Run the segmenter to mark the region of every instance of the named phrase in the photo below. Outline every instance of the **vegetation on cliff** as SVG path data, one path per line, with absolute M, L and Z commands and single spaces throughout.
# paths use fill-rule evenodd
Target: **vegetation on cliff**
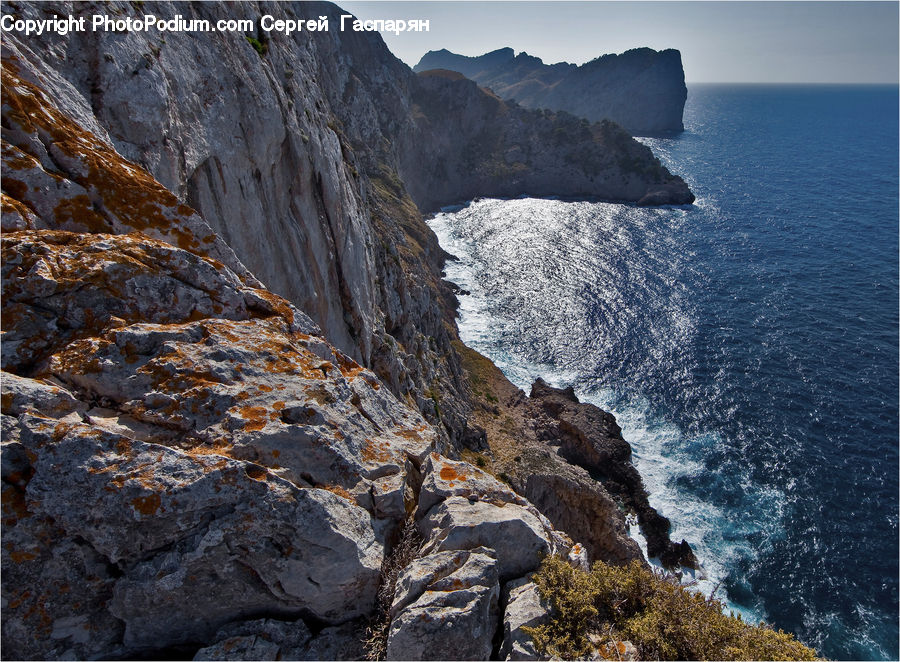
M 617 567 L 597 562 L 590 573 L 576 569 L 557 556 L 546 559 L 533 578 L 541 594 L 552 606 L 552 620 L 529 630 L 539 651 L 565 659 L 581 659 L 594 649 L 623 640 L 629 640 L 637 646 L 640 659 L 683 660 L 815 660 L 816 651 L 795 640 L 791 634 L 774 630 L 762 623 L 756 626 L 745 623 L 740 617 L 724 614 L 722 602 L 685 588 L 674 577 L 657 573 L 635 561 L 626 567 Z

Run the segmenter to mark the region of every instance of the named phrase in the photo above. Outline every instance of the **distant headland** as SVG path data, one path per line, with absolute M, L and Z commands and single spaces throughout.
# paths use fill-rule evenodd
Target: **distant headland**
M 525 107 L 565 111 L 592 121 L 607 119 L 617 122 L 633 135 L 655 135 L 684 131 L 682 116 L 687 94 L 680 51 L 672 49 L 658 51 L 648 48 L 637 48 L 618 55 L 604 55 L 580 66 L 568 63 L 544 64 L 542 60 L 523 52 L 516 55 L 513 49 L 506 47 L 475 57 L 462 56 L 443 49 L 426 53 L 414 68 L 416 72 L 437 69 L 457 71 L 506 100 L 514 100 Z

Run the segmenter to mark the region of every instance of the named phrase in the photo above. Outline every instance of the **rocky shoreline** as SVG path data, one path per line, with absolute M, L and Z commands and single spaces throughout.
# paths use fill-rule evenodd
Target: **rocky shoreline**
M 2 313 L 3 659 L 194 657 L 198 659 L 356 659 L 379 650 L 390 659 L 524 657 L 537 655 L 522 628 L 546 613 L 528 579 L 546 554 L 623 563 L 642 556 L 624 529 L 624 511 L 636 513 L 655 551 L 673 564 L 694 562 L 688 546 L 668 541 L 668 522 L 652 510 L 614 419 L 566 393 L 537 383 L 528 399 L 487 360 L 460 344 L 455 324 L 456 297 L 440 276 L 445 255 L 419 211 L 459 196 L 530 193 L 588 194 L 638 202 L 650 195 L 692 201 L 688 188 L 618 127 L 511 107 L 468 81 L 412 74 L 373 34 L 325 33 L 270 39 L 263 54 L 237 34 L 98 33 L 22 40 L 8 34 L 3 41 Z M 339 15 L 335 5 L 246 3 L 227 5 L 158 3 L 157 14 L 214 17 L 224 12 Z M 2 12 L 18 15 L 101 11 L 94 4 L 8 2 Z M 413 556 L 387 580 L 386 568 L 402 548 Z M 101 9 L 121 16 L 136 11 L 134 3 L 112 2 Z M 377 621 L 386 624 L 380 645 L 362 646 Z

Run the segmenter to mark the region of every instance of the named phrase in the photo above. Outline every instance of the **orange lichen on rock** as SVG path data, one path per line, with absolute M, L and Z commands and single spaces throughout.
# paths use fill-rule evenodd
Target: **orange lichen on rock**
M 222 455 L 227 457 L 231 457 L 230 452 L 234 446 L 223 437 L 219 437 L 210 443 L 206 443 L 194 446 L 187 451 L 187 454 L 193 457 L 216 455 Z
M 622 660 L 627 658 L 628 648 L 624 641 L 619 640 L 604 642 L 597 650 L 601 658 L 608 660 Z
M 399 436 L 406 439 L 418 441 L 421 440 L 421 433 L 426 429 L 426 425 L 421 425 L 413 429 L 407 428 L 401 428 L 394 433 Z
M 0 503 L 2 503 L 2 520 L 3 526 L 14 526 L 18 520 L 24 519 L 30 515 L 24 496 L 24 490 L 11 486 L 3 487 L 2 493 L 0 493 Z
M 377 442 L 367 438 L 363 447 L 360 455 L 363 461 L 367 463 L 374 463 L 372 462 L 382 463 L 387 462 L 393 458 L 393 454 L 389 443 L 385 441 Z
M 11 559 L 14 563 L 21 563 L 32 560 L 38 558 L 38 554 L 33 552 L 18 550 L 9 550 L 9 555 Z
M 349 501 L 353 501 L 351 493 L 346 489 L 338 485 L 329 484 L 320 487 L 335 494 L 344 499 Z
M 145 516 L 152 516 L 161 508 L 161 497 L 157 494 L 150 494 L 152 495 L 133 498 L 131 502 L 136 511 Z
M 37 135 L 44 144 L 51 143 L 57 151 L 57 161 L 64 165 L 68 159 L 77 164 L 64 173 L 102 203 L 104 208 L 122 224 L 135 230 L 155 230 L 178 246 L 196 251 L 200 244 L 184 227 L 173 222 L 178 217 L 196 214 L 193 210 L 179 202 L 177 198 L 142 168 L 128 161 L 91 133 L 85 130 L 49 103 L 38 87 L 18 74 L 18 66 L 9 58 L 4 58 L 2 66 L 2 83 L 4 91 L 4 119 L 24 132 Z M 89 220 L 86 230 L 90 231 L 99 216 L 87 213 L 87 207 L 79 203 L 79 207 L 85 213 L 78 220 Z
M 445 466 L 441 468 L 439 474 L 441 479 L 447 481 L 457 481 L 455 480 L 463 481 L 467 481 L 467 475 L 458 473 L 453 467 Z
M 268 473 L 266 469 L 260 466 L 252 464 L 249 464 L 244 467 L 245 474 L 252 479 L 258 481 L 266 481 L 268 477 Z
M 34 157 L 8 142 L 4 139 L 2 142 L 2 149 L 3 167 L 7 170 L 7 174 L 4 178 L 3 186 L 7 187 L 8 171 L 22 171 L 29 170 L 40 167 L 40 162 Z M 12 195 L 17 195 L 13 191 Z
M 340 352 L 336 352 L 336 356 L 338 360 L 338 366 L 341 372 L 346 379 L 351 380 L 357 377 L 365 369 L 351 358 Z
M 271 292 L 261 289 L 255 289 L 254 294 L 262 300 L 270 313 L 281 317 L 289 324 L 294 324 L 294 313 L 287 301 L 281 297 Z
M 11 197 L 5 193 L 0 193 L 0 207 L 5 215 L 11 213 L 18 214 L 27 223 L 29 216 L 32 212 L 30 208 L 18 199 Z M 4 187 L 8 183 L 6 178 L 4 178 Z
M 59 202 L 54 210 L 54 219 L 59 227 L 72 227 L 84 230 L 91 233 L 106 233 L 111 232 L 112 228 L 109 222 L 94 210 L 93 206 L 88 196 L 82 194 L 63 199 Z
M 246 422 L 243 428 L 247 431 L 257 431 L 264 428 L 268 420 L 268 413 L 266 408 L 261 406 L 246 406 L 238 409 L 239 414 Z

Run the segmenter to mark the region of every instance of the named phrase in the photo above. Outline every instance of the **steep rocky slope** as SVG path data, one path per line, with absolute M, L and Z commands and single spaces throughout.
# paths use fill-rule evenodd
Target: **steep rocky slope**
M 435 566 L 430 578 L 404 588 L 392 608 L 389 649 L 395 657 L 411 658 L 418 639 L 448 637 L 421 627 L 435 596 L 423 603 L 423 591 L 450 575 L 454 584 L 442 590 L 474 651 L 485 658 L 492 649 L 501 585 L 535 570 L 542 555 L 565 552 L 572 545 L 529 502 L 475 467 L 439 455 L 449 451 L 417 411 L 398 401 L 373 374 L 322 339 L 317 325 L 287 301 L 263 289 L 237 261 L 232 269 L 208 254 L 225 250 L 201 219 L 134 164 L 50 104 L 25 63 L 4 60 L 3 151 L 3 496 L 4 656 L 8 659 L 186 654 L 215 658 L 219 639 L 299 657 L 360 656 L 365 622 L 373 614 L 385 553 L 412 515 L 424 544 L 417 563 Z M 487 602 L 474 608 L 464 600 L 469 580 L 485 586 Z M 481 559 L 474 570 L 463 559 L 443 570 L 447 554 Z M 68 212 L 81 202 L 96 213 L 74 216 Z M 453 630 L 449 645 L 464 636 Z
M 687 94 L 680 53 L 672 49 L 657 51 L 647 48 L 633 49 L 619 55 L 605 55 L 579 66 L 567 63 L 547 65 L 539 58 L 523 53 L 516 55 L 512 48 L 503 48 L 477 57 L 467 57 L 444 50 L 427 52 L 413 70 L 420 72 L 433 69 L 445 69 L 459 72 L 507 100 L 514 99 L 524 107 L 560 110 L 594 121 L 606 119 L 616 122 L 635 135 L 652 135 L 683 131 L 682 116 Z
M 290 36 L 257 34 L 267 45 L 262 55 L 237 33 L 88 32 L 7 40 L 7 50 L 31 61 L 48 81 L 55 103 L 107 133 L 120 154 L 144 166 L 159 182 L 196 209 L 263 283 L 310 315 L 336 346 L 378 373 L 398 396 L 412 398 L 423 413 L 457 442 L 466 437 L 466 408 L 447 324 L 453 305 L 439 280 L 441 252 L 415 205 L 426 209 L 479 195 L 568 194 L 657 203 L 686 203 L 694 199 L 684 182 L 668 173 L 646 148 L 609 128 L 587 126 L 571 118 L 517 110 L 483 93 L 466 81 L 422 80 L 390 54 L 377 34 L 337 30 L 341 9 L 325 3 L 278 4 L 261 2 L 176 4 L 163 2 L 152 5 L 158 18 L 199 18 L 328 15 L 333 28 L 328 32 L 301 32 Z M 99 6 L 91 3 L 12 3 L 4 10 L 26 18 L 55 14 L 134 16 L 137 5 L 121 2 Z M 441 405 L 423 394 L 438 382 Z
M 484 125 L 501 129 L 504 115 L 520 126 L 472 157 L 486 194 L 506 180 L 487 177 L 496 155 L 552 129 L 583 125 L 571 118 L 519 111 L 490 97 L 470 82 L 414 77 L 372 34 L 332 33 L 271 39 L 262 55 L 237 34 L 90 33 L 74 37 L 4 38 L 2 118 L 2 300 L 3 658 L 171 657 L 337 659 L 360 657 L 367 627 L 374 623 L 387 656 L 406 660 L 456 650 L 468 657 L 534 653 L 522 629 L 536 608 L 528 576 L 543 555 L 556 553 L 620 561 L 640 555 L 624 533 L 622 514 L 597 475 L 558 459 L 593 508 L 592 519 L 544 503 L 549 519 L 529 498 L 529 486 L 498 479 L 458 457 L 469 449 L 488 449 L 494 433 L 477 424 L 471 372 L 460 359 L 452 293 L 439 277 L 444 255 L 407 190 L 428 196 L 416 173 L 442 157 L 443 133 L 458 130 L 436 98 L 479 99 Z M 140 4 L 3 4 L 3 11 L 23 16 L 92 11 L 124 15 Z M 332 5 L 229 4 L 229 15 L 303 11 L 311 15 L 340 12 Z M 555 177 L 574 134 L 565 133 L 550 160 L 532 160 L 523 168 Z M 656 170 L 641 192 L 687 191 L 679 179 Z M 221 5 L 159 5 L 155 12 L 215 16 Z M 403 548 L 414 552 L 393 582 L 385 571 Z M 585 149 L 603 159 L 616 145 L 597 140 Z M 457 188 L 441 188 L 440 197 L 470 194 L 460 174 Z M 623 173 L 614 163 L 598 178 L 607 184 Z M 608 474 L 628 459 L 600 459 Z M 437 614 L 453 619 L 454 628 L 436 627 Z M 449 166 L 467 167 L 448 147 Z M 631 158 L 653 163 L 640 149 Z
M 515 489 L 533 502 L 552 522 L 586 547 L 589 557 L 615 563 L 625 563 L 641 556 L 636 543 L 626 536 L 622 511 L 635 516 L 647 541 L 648 553 L 670 567 L 684 566 L 698 568 L 698 563 L 686 540 L 676 544 L 669 539 L 670 522 L 651 507 L 641 479 L 631 462 L 631 451 L 612 415 L 592 405 L 580 403 L 571 389 L 554 389 L 538 379 L 533 385 L 529 396 L 509 382 L 498 368 L 476 351 L 459 344 L 458 348 L 473 396 L 473 421 L 486 431 L 485 443 L 477 450 L 464 450 L 465 458 L 506 479 Z

